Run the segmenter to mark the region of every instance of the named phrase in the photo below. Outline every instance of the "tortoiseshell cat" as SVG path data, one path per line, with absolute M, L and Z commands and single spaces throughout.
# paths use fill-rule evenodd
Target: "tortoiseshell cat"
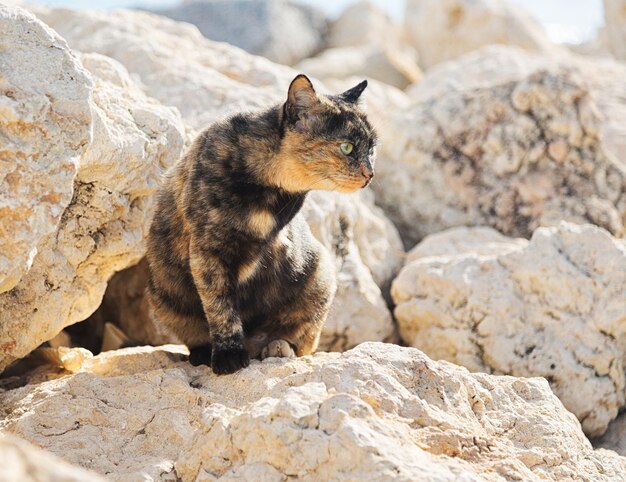
M 150 267 L 148 290 L 156 316 L 190 348 L 190 361 L 195 365 L 203 363 L 211 366 L 215 373 L 231 373 L 249 364 L 250 357 L 306 355 L 315 350 L 336 289 L 335 268 L 326 249 L 314 238 L 299 211 L 309 190 L 318 189 L 351 192 L 367 186 L 373 177 L 373 150 L 376 136 L 365 115 L 355 105 L 367 84 L 366 80 L 338 96 L 317 95 L 309 79 L 300 74 L 291 82 L 285 103 L 259 113 L 235 115 L 211 126 L 199 135 L 188 152 L 167 175 L 158 195 L 157 208 L 148 241 L 148 259 Z

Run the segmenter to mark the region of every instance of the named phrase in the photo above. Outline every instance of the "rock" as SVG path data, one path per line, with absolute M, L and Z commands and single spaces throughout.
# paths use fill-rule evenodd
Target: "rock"
M 14 436 L 8 435 L 0 435 L 0 482 L 7 482 L 104 482 L 104 478 L 93 472 L 71 465 L 52 455 Z
M 327 22 L 322 12 L 312 7 L 284 0 L 201 0 L 185 2 L 173 8 L 158 10 L 154 12 L 179 21 L 189 22 L 197 26 L 202 34 L 210 39 L 229 43 L 257 55 L 261 55 L 277 63 L 291 65 L 314 54 L 321 48 Z
M 626 60 L 626 0 L 604 0 L 604 15 L 606 32 L 610 49 L 615 57 L 621 60 Z
M 511 47 L 488 47 L 456 61 L 443 64 L 428 74 L 420 84 L 406 91 L 414 104 L 387 119 L 378 156 L 377 179 L 373 184 L 377 201 L 396 224 L 407 246 L 412 246 L 426 235 L 459 225 L 488 225 L 507 235 L 529 237 L 537 226 L 558 224 L 562 219 L 580 223 L 589 222 L 604 227 L 616 236 L 626 235 L 626 175 L 622 165 L 626 155 L 626 101 L 625 67 L 609 61 L 598 61 L 570 56 L 554 59 L 533 55 Z
M 64 41 L 49 28 L 16 8 L 0 5 L 0 30 L 2 34 L 0 95 L 0 136 L 3 140 L 0 157 L 0 294 L 16 286 L 31 267 L 39 245 L 45 237 L 55 232 L 65 209 L 72 199 L 73 185 L 80 157 L 91 140 L 89 126 L 91 122 L 90 102 L 91 80 L 76 58 L 69 50 Z M 45 66 L 40 69 L 33 69 L 32 65 Z
M 268 359 L 230 376 L 215 376 L 205 367 L 194 368 L 169 349 L 127 349 L 100 355 L 81 373 L 62 379 L 24 387 L 0 395 L 5 415 L 0 422 L 3 432 L 14 433 L 76 464 L 106 475 L 108 480 L 288 480 L 436 480 L 440 481 L 517 480 L 618 480 L 626 470 L 626 459 L 606 450 L 594 450 L 581 431 L 579 423 L 552 394 L 545 380 L 470 374 L 465 369 L 443 362 L 433 362 L 417 350 L 379 343 L 367 343 L 343 354 L 322 353 L 299 359 Z
M 401 241 L 394 227 L 371 201 L 367 203 L 361 200 L 361 196 L 322 192 L 311 192 L 303 208 L 303 213 L 315 237 L 335 256 L 337 269 L 338 289 L 322 333 L 319 350 L 343 351 L 366 341 L 391 341 L 395 339 L 395 331 L 391 316 L 383 296 L 388 291 L 391 281 L 401 266 L 404 254 Z
M 38 50 L 44 59 L 54 38 L 54 49 L 65 53 L 66 59 L 74 59 L 56 73 L 56 77 L 74 78 L 80 81 L 91 98 L 85 107 L 92 116 L 84 119 L 86 132 L 93 131 L 93 140 L 75 145 L 75 174 L 71 201 L 63 211 L 55 231 L 41 239 L 30 269 L 13 289 L 0 295 L 0 370 L 13 360 L 23 356 L 43 342 L 52 338 L 64 327 L 87 318 L 99 305 L 108 280 L 113 273 L 137 262 L 145 251 L 144 240 L 152 215 L 152 199 L 161 173 L 179 157 L 183 146 L 183 126 L 177 112 L 148 98 L 134 85 L 125 69 L 118 63 L 101 55 L 87 54 L 81 57 L 82 63 L 92 74 L 82 68 L 62 40 L 24 10 L 16 9 L 9 14 L 5 8 L 5 18 L 9 15 L 12 24 L 30 32 L 29 46 L 35 60 Z M 37 88 L 44 92 L 51 84 L 52 72 L 39 77 Z M 60 169 L 67 160 L 61 157 L 47 161 Z M 37 149 L 24 144 L 25 158 L 33 156 Z M 16 64 L 3 64 L 21 71 L 19 57 L 10 57 Z M 60 119 L 57 130 L 60 139 L 66 129 Z M 67 154 L 73 146 L 68 139 Z M 28 122 L 29 116 L 25 113 L 22 122 Z M 14 27 L 12 31 L 20 33 L 20 28 Z
M 365 46 L 334 48 L 325 50 L 317 57 L 306 59 L 297 64 L 296 69 L 321 79 L 325 82 L 329 79 L 356 76 L 372 78 L 393 86 L 403 89 L 421 79 L 422 74 L 417 64 L 417 54 L 411 47 L 396 45 L 363 45 Z
M 391 20 L 381 8 L 367 0 L 354 3 L 344 10 L 339 17 L 330 24 L 325 44 L 327 48 L 355 47 L 367 45 L 383 45 L 391 42 L 400 43 L 402 36 L 402 29 Z
M 227 44 L 206 39 L 195 26 L 145 12 L 122 10 L 110 12 L 56 8 L 32 7 L 38 17 L 64 37 L 72 48 L 84 52 L 100 53 L 119 61 L 139 83 L 146 94 L 157 99 L 165 105 L 177 107 L 190 131 L 187 138 L 193 137 L 194 133 L 226 115 L 241 111 L 264 108 L 283 99 L 288 85 L 296 74 L 292 69 L 275 64 L 264 58 L 251 55 L 240 49 Z
M 562 223 L 559 227 L 537 229 L 530 240 L 513 239 L 508 242 L 499 234 L 484 228 L 456 229 L 430 236 L 409 255 L 409 260 L 392 284 L 392 296 L 396 304 L 395 313 L 402 339 L 409 345 L 417 347 L 435 359 L 443 359 L 465 366 L 471 370 L 525 377 L 544 376 L 564 405 L 580 419 L 585 432 L 591 436 L 600 436 L 626 403 L 624 358 L 626 354 L 626 303 L 626 244 L 597 226 Z
M 418 51 L 422 68 L 428 69 L 436 64 L 459 57 L 466 53 L 491 44 L 499 44 L 517 46 L 533 52 L 551 53 L 560 50 L 552 44 L 540 25 L 522 9 L 505 1 L 483 0 L 407 0 L 405 12 L 405 29 L 412 44 Z
M 602 437 L 592 440 L 595 447 L 603 448 L 614 451 L 623 456 L 626 456 L 626 412 L 624 412 L 614 420 L 609 426 L 607 431 Z

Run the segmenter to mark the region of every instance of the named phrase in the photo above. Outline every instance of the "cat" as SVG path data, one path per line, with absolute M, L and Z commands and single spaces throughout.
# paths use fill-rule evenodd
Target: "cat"
M 329 253 L 313 236 L 299 211 L 309 190 L 316 189 L 353 192 L 368 186 L 374 174 L 374 147 L 377 135 L 356 102 L 368 83 L 363 82 L 337 96 L 318 95 L 309 79 L 301 73 L 289 85 L 286 102 L 261 112 L 238 114 L 212 125 L 198 135 L 189 150 L 167 174 L 157 196 L 156 212 L 149 232 L 147 255 L 149 267 L 148 293 L 156 318 L 190 348 L 190 363 L 209 365 L 216 374 L 232 373 L 247 366 L 251 357 L 282 356 L 303 356 L 315 351 L 336 289 L 335 268 Z

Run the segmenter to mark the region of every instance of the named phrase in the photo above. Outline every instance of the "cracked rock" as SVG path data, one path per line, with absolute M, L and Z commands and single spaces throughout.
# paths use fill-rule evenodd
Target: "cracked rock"
M 626 243 L 595 226 L 563 223 L 557 227 L 536 229 L 530 241 L 507 238 L 488 228 L 456 228 L 428 237 L 412 251 L 406 264 L 392 285 L 392 296 L 396 304 L 395 313 L 402 339 L 409 345 L 417 347 L 435 359 L 444 359 L 476 371 L 524 377 L 538 376 L 545 377 L 566 408 L 578 417 L 585 432 L 591 436 L 600 436 L 625 404 L 626 314 Z
M 593 450 L 574 416 L 565 410 L 543 379 L 520 379 L 473 373 L 448 363 L 432 361 L 416 349 L 380 343 L 366 343 L 344 354 L 324 353 L 297 359 L 266 359 L 230 376 L 215 376 L 207 367 L 193 367 L 170 348 L 131 348 L 97 356 L 76 375 L 0 394 L 4 415 L 0 423 L 1 431 L 18 435 L 73 463 L 107 476 L 111 481 L 155 480 L 207 481 L 211 480 L 302 481 L 331 480 L 435 480 L 439 481 L 526 480 L 617 480 L 626 470 L 626 459 L 608 450 Z
M 162 105 L 144 95 L 131 80 L 127 72 L 118 62 L 98 54 L 84 54 L 78 59 L 69 50 L 66 44 L 39 21 L 22 9 L 2 7 L 0 18 L 12 25 L 8 36 L 3 34 L 3 41 L 10 45 L 12 38 L 16 44 L 27 30 L 30 50 L 35 59 L 39 55 L 44 59 L 51 47 L 62 52 L 65 63 L 54 64 L 60 71 L 54 75 L 74 79 L 81 84 L 75 95 L 84 90 L 88 93 L 86 106 L 78 105 L 91 115 L 71 122 L 84 122 L 84 129 L 93 135 L 83 138 L 74 146 L 62 136 L 70 122 L 51 115 L 49 122 L 58 121 L 56 128 L 60 142 L 66 142 L 66 154 L 45 160 L 54 169 L 62 169 L 70 153 L 75 156 L 76 177 L 62 180 L 53 178 L 58 188 L 74 194 L 63 210 L 55 230 L 37 241 L 37 253 L 29 270 L 15 287 L 0 295 L 0 370 L 13 360 L 24 356 L 43 342 L 52 338 L 66 326 L 87 318 L 99 305 L 108 280 L 112 274 L 138 261 L 145 251 L 144 241 L 152 215 L 152 195 L 156 190 L 160 174 L 180 156 L 184 141 L 184 127 L 176 110 Z M 44 93 L 49 87 L 52 74 L 29 77 L 18 68 L 20 56 L 7 55 L 9 69 L 24 77 L 24 84 L 31 82 Z M 24 143 L 24 159 L 36 158 L 37 144 Z M 60 100 L 70 120 L 74 105 Z M 23 112 L 15 120 L 19 123 L 28 123 L 30 114 Z
M 556 225 L 562 220 L 599 225 L 618 237 L 626 234 L 626 174 L 622 165 L 626 154 L 626 83 L 626 68 L 614 62 L 565 57 L 553 61 L 510 47 L 489 47 L 455 61 L 441 65 L 408 91 L 413 105 L 393 116 L 383 134 L 379 155 L 377 182 L 373 184 L 377 200 L 398 227 L 406 245 L 411 246 L 428 234 L 461 225 L 488 225 L 507 235 L 529 238 L 534 229 L 542 225 Z

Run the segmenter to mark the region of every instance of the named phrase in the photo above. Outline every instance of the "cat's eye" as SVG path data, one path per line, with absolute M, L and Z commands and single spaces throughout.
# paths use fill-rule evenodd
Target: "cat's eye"
M 353 150 L 353 144 L 349 143 L 345 142 L 347 143 L 342 143 L 340 144 L 340 148 L 341 152 L 345 155 L 349 155 Z

